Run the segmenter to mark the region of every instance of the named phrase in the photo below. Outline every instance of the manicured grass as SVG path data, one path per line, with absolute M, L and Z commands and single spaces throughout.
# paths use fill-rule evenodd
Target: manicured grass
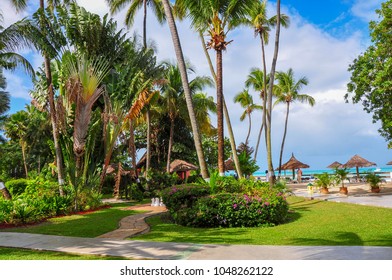
M 163 216 L 153 217 L 148 220 L 151 227 L 151 232 L 144 235 L 137 236 L 132 239 L 153 241 L 174 242 L 188 242 L 212 244 L 248 244 L 271 245 L 352 245 L 375 246 L 392 246 L 392 228 L 390 224 L 392 220 L 392 209 L 315 200 L 309 200 L 299 197 L 289 197 L 291 212 L 287 223 L 273 227 L 245 228 L 221 228 L 211 229 L 191 228 L 175 225 Z
M 0 247 L 0 260 L 124 260 L 127 258 L 113 257 L 100 256 L 92 255 L 82 255 L 62 253 L 62 252 L 43 251 L 24 249 L 8 248 L 4 247 Z
M 42 234 L 67 236 L 82 237 L 95 237 L 114 230 L 118 228 L 119 221 L 123 218 L 140 212 L 131 210 L 127 210 L 125 208 L 135 204 L 129 203 L 120 203 L 118 204 L 113 204 L 112 207 L 99 210 L 98 211 L 82 215 L 75 215 L 52 218 L 43 223 L 37 225 L 31 226 L 12 228 L 4 230 L 2 231 L 7 231 Z

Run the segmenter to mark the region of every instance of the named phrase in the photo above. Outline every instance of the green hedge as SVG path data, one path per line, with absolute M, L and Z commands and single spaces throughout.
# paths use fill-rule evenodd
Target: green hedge
M 14 196 L 21 195 L 25 190 L 27 186 L 32 180 L 24 179 L 14 179 L 6 182 L 5 185 L 13 197 Z

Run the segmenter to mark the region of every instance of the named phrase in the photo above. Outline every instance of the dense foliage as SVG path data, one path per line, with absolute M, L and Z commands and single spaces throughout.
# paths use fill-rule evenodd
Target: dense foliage
M 351 99 L 355 104 L 361 102 L 365 111 L 372 114 L 374 122 L 379 121 L 381 122 L 380 134 L 388 141 L 390 148 L 392 145 L 392 119 L 390 113 L 392 109 L 392 82 L 391 78 L 392 56 L 391 42 L 392 40 L 392 33 L 390 32 L 392 23 L 392 1 L 390 0 L 382 4 L 382 8 L 377 11 L 380 21 L 370 21 L 370 32 L 372 43 L 364 53 L 359 56 L 354 61 L 349 67 L 351 74 L 351 80 L 348 86 L 348 94 L 345 96 L 346 100 Z

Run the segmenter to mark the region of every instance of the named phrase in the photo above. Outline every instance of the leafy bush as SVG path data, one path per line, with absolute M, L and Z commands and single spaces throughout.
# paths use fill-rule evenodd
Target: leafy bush
M 21 195 L 25 190 L 29 182 L 31 182 L 31 180 L 25 179 L 14 179 L 6 182 L 5 185 L 10 192 L 12 196 L 14 196 Z
M 177 215 L 177 213 L 180 209 L 187 208 L 191 208 L 196 202 L 200 198 L 209 194 L 210 194 L 210 188 L 201 186 L 181 185 L 183 186 L 174 186 L 166 189 L 161 192 L 161 197 L 162 195 L 163 202 L 169 210 L 174 219 Z
M 143 178 L 139 178 L 141 179 L 141 183 L 146 186 L 146 189 L 151 193 L 152 197 L 154 197 L 158 196 L 159 192 L 164 189 L 168 187 L 170 187 L 176 184 L 178 179 L 178 175 L 176 173 L 172 174 L 169 174 L 165 172 L 154 171 L 150 171 L 148 177 L 148 181 Z
M 190 209 L 183 209 L 178 212 L 176 221 L 180 224 L 188 226 L 201 227 L 252 227 L 264 225 L 275 225 L 284 222 L 287 216 L 288 210 L 288 205 L 284 197 L 280 194 L 276 194 L 268 199 L 263 199 L 257 196 L 252 197 L 245 194 L 236 194 L 223 193 L 200 198 L 194 206 Z
M 130 198 L 137 201 L 142 201 L 144 197 L 144 190 L 136 183 L 134 183 L 129 186 L 130 194 Z

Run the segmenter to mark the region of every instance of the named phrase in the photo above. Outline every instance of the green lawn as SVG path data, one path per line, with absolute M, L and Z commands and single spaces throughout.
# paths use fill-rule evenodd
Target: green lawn
M 125 209 L 135 203 L 120 203 L 118 204 L 112 204 L 112 207 L 103 209 L 92 213 L 81 215 L 75 215 L 53 218 L 43 223 L 37 225 L 24 227 L 20 227 L 3 230 L 6 231 L 30 233 L 67 236 L 82 237 L 95 237 L 114 230 L 118 228 L 119 221 L 123 218 L 141 212 Z
M 152 232 L 132 238 L 140 240 L 172 242 L 188 242 L 218 244 L 248 244 L 271 245 L 353 245 L 376 246 L 392 246 L 392 228 L 390 224 L 392 220 L 392 209 L 381 208 L 375 207 L 315 200 L 308 200 L 298 197 L 289 197 L 290 207 L 292 211 L 289 222 L 275 227 L 251 228 L 223 228 L 211 229 L 189 228 L 180 226 L 170 223 L 167 218 L 155 217 L 148 219 Z
M 126 258 L 114 257 L 99 256 L 91 255 L 84 255 L 70 254 L 59 252 L 43 251 L 24 249 L 8 248 L 0 247 L 0 260 L 123 260 Z

